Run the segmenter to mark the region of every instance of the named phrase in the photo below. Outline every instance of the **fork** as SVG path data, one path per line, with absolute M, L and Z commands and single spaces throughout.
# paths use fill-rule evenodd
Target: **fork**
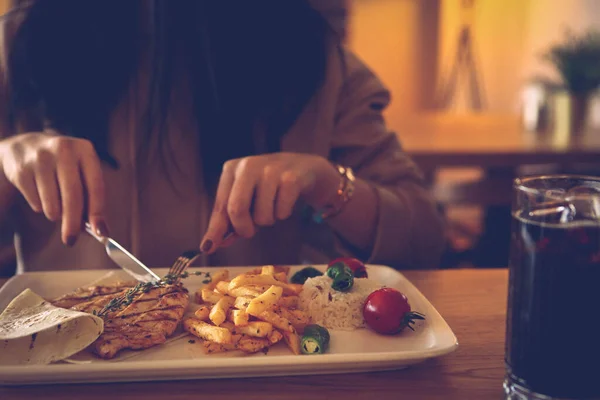
M 177 277 L 178 282 L 180 278 L 179 276 L 200 256 L 201 252 L 198 250 L 190 250 L 182 253 L 176 260 L 170 268 L 168 273 Z
M 190 250 L 184 252 L 178 257 L 174 263 L 170 268 L 168 274 L 171 275 L 177 276 L 177 281 L 179 281 L 179 275 L 183 273 L 202 253 L 201 251 L 197 250 Z M 228 239 L 234 232 L 233 226 L 229 226 L 223 239 L 224 240 Z

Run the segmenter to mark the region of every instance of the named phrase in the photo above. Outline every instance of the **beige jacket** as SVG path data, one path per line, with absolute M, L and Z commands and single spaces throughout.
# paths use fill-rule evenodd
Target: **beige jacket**
M 362 255 L 371 263 L 379 263 L 401 268 L 417 268 L 436 267 L 443 247 L 442 220 L 430 195 L 424 187 L 419 171 L 402 150 L 396 135 L 386 128 L 382 112 L 390 100 L 390 94 L 374 74 L 354 54 L 334 52 L 330 58 L 325 84 L 282 140 L 282 151 L 318 154 L 354 169 L 358 177 L 370 182 L 378 195 L 378 220 L 374 247 L 370 255 Z M 129 96 L 125 98 L 112 119 L 110 138 L 112 153 L 121 165 L 120 170 L 104 169 L 107 198 L 107 220 L 113 237 L 149 266 L 169 266 L 182 251 L 197 248 L 207 226 L 212 204 L 202 187 L 197 165 L 195 128 L 183 87 L 169 127 L 170 140 L 184 173 L 172 175 L 176 192 L 168 181 L 167 175 L 156 159 L 144 164 L 135 159 L 135 148 L 142 106 L 139 101 L 144 96 L 133 85 Z M 339 254 L 357 254 L 324 224 L 318 225 L 305 218 L 299 206 L 298 211 L 290 219 L 259 231 L 253 239 L 239 240 L 232 246 L 200 259 L 198 266 L 322 263 Z M 83 233 L 73 248 L 67 248 L 60 242 L 60 226 L 31 211 L 21 198 L 11 211 L 11 224 L 5 223 L 3 229 L 14 229 L 18 258 L 18 271 L 90 268 L 114 268 L 101 245 Z M 9 18 L 4 21 L 4 32 L 12 32 L 14 22 Z M 11 35 L 6 33 L 1 40 L 5 50 Z

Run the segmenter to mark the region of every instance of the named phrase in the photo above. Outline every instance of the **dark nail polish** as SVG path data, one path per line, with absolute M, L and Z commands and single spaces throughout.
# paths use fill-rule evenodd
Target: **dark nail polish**
M 104 237 L 108 237 L 109 235 L 108 227 L 104 221 L 97 221 L 95 225 L 96 225 L 96 233 L 100 236 Z
M 77 239 L 77 237 L 75 236 L 68 236 L 66 240 L 66 245 L 70 247 L 72 247 L 75 243 Z
M 213 243 L 212 241 L 208 239 L 209 240 L 205 240 L 201 247 L 201 251 L 206 252 L 210 251 L 213 245 Z

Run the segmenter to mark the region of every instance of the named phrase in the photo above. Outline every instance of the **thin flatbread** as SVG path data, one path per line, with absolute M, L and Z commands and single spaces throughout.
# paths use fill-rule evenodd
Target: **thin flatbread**
M 102 334 L 104 327 L 104 323 L 102 319 L 91 314 L 55 307 L 38 295 L 29 289 L 26 289 L 13 300 L 0 315 L 0 365 L 46 364 L 65 359 L 83 350 L 95 341 Z

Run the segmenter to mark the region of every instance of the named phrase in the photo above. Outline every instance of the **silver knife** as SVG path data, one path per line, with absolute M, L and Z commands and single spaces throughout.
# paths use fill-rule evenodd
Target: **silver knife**
M 159 276 L 141 262 L 116 241 L 111 238 L 98 235 L 93 229 L 91 225 L 86 222 L 85 227 L 86 231 L 93 237 L 105 246 L 106 251 L 111 260 L 137 280 L 143 282 L 155 282 L 160 280 Z

